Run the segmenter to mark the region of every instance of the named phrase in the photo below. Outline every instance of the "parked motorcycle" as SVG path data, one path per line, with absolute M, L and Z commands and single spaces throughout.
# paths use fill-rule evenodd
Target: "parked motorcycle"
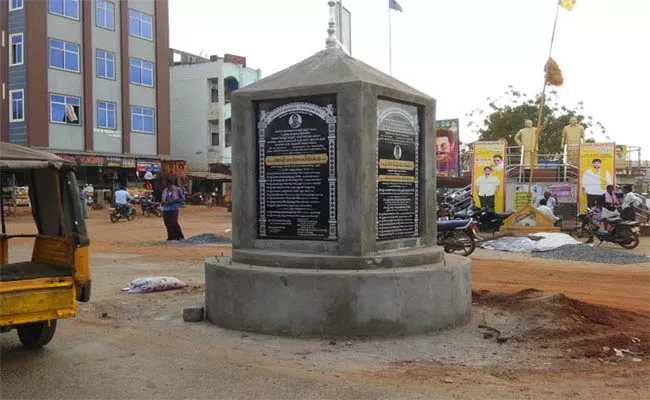
M 127 214 L 127 207 L 122 205 L 118 205 L 114 203 L 111 206 L 109 213 L 109 217 L 112 223 L 117 223 L 121 219 L 125 219 L 131 221 L 135 219 L 137 215 L 135 208 L 133 205 L 134 201 L 132 199 L 131 206 Z
M 153 196 L 149 196 L 149 198 L 141 198 L 140 203 L 142 214 L 144 216 L 148 216 L 153 215 L 158 217 L 162 217 L 163 213 L 162 214 L 162 209 L 160 203 L 156 203 L 153 199 Z
M 504 222 L 513 212 L 498 213 L 491 209 L 487 208 L 480 208 L 473 206 L 471 206 L 463 211 L 454 214 L 454 218 L 462 220 L 471 219 L 476 221 L 479 232 L 486 233 L 495 233 L 499 231 Z
M 623 220 L 618 212 L 616 212 L 609 216 L 601 219 L 605 222 L 608 229 L 601 229 L 598 222 L 599 218 L 596 218 L 598 211 L 592 208 L 586 212 L 578 215 L 578 220 L 580 225 L 577 229 L 577 238 L 586 238 L 586 243 L 593 243 L 594 237 L 599 239 L 599 245 L 605 242 L 609 242 L 617 244 L 626 249 L 635 249 L 639 244 L 640 223 L 636 221 Z
M 438 245 L 443 247 L 445 252 L 456 254 L 463 256 L 469 256 L 475 249 L 477 236 L 474 230 L 476 226 L 476 222 L 472 220 L 449 220 L 447 221 L 437 221 L 437 241 Z

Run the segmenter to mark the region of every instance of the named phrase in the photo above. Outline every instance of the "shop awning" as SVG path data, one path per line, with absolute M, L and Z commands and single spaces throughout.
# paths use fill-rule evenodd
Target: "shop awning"
M 198 171 L 188 171 L 186 176 L 190 177 L 201 178 L 211 180 L 230 180 L 232 179 L 231 175 L 221 173 L 217 173 Z

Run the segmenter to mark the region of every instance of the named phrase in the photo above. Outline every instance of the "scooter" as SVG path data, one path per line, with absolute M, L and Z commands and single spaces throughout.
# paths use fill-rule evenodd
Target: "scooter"
M 472 220 L 456 220 L 440 221 L 437 221 L 437 244 L 443 247 L 445 252 L 456 254 L 463 256 L 469 256 L 475 250 L 476 244 L 476 240 L 480 238 L 475 233 L 476 222 Z
M 580 224 L 577 234 L 578 238 L 586 238 L 586 243 L 593 243 L 595 236 L 599 241 L 599 246 L 604 242 L 609 242 L 617 244 L 626 249 L 633 249 L 637 247 L 640 241 L 639 236 L 640 229 L 639 227 L 640 223 L 636 221 L 623 220 L 617 210 L 603 218 L 596 218 L 598 211 L 593 208 L 585 212 L 578 215 L 578 220 Z M 598 220 L 601 220 L 607 224 L 608 229 L 601 229 Z

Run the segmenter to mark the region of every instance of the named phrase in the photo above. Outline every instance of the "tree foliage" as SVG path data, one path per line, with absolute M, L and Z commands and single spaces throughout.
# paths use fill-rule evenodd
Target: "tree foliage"
M 496 98 L 487 98 L 488 105 L 486 109 L 477 108 L 465 115 L 470 119 L 468 126 L 474 133 L 478 134 L 479 140 L 499 140 L 506 139 L 509 146 L 516 146 L 514 139 L 517 132 L 524 127 L 524 122 L 527 118 L 533 121 L 535 127 L 537 124 L 541 95 L 531 96 L 516 90 L 512 86 L 508 86 L 505 92 Z M 542 130 L 539 136 L 539 153 L 545 154 L 561 153 L 561 140 L 563 127 L 568 124 L 571 117 L 576 117 L 580 123 L 585 127 L 587 140 L 611 139 L 606 135 L 606 128 L 599 122 L 594 120 L 592 116 L 585 114 L 583 101 L 571 108 L 561 104 L 558 94 L 554 88 L 547 92 L 545 105 L 542 114 Z

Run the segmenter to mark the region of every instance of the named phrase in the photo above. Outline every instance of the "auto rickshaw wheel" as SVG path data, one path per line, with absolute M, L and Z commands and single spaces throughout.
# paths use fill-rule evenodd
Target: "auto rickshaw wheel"
M 35 349 L 43 346 L 50 342 L 54 335 L 56 330 L 57 320 L 52 320 L 48 321 L 43 321 L 32 323 L 22 324 L 17 326 L 18 335 L 21 342 L 25 347 Z

